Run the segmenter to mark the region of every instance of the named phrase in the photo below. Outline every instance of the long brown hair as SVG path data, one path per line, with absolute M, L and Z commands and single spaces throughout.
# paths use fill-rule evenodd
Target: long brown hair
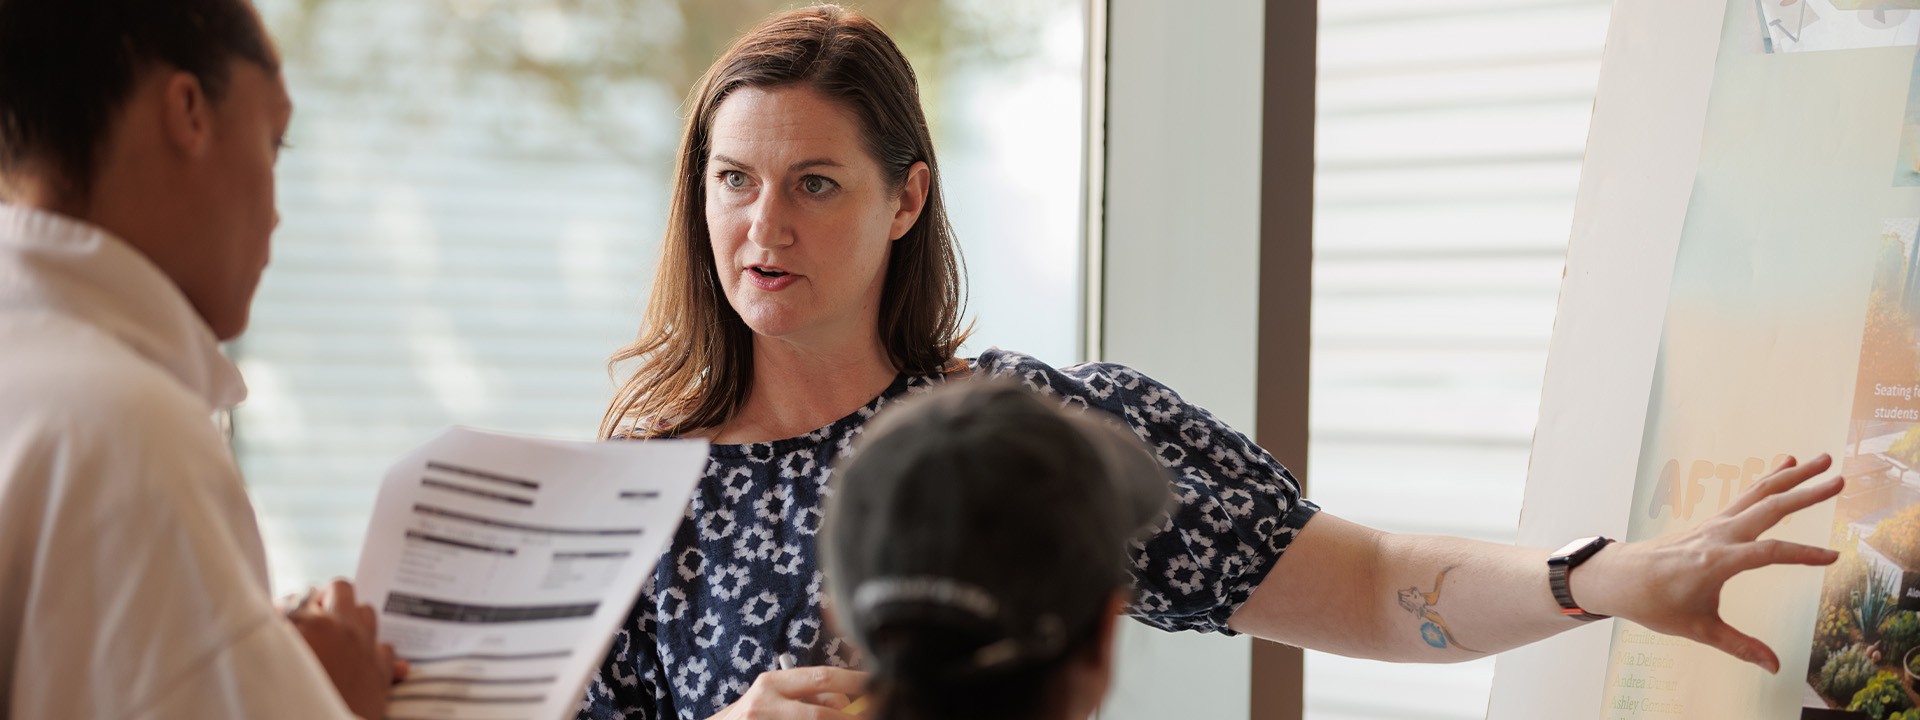
M 831 4 L 778 14 L 742 36 L 704 73 L 691 104 L 676 164 L 676 183 L 656 279 L 637 341 L 613 355 L 609 368 L 637 360 L 602 420 L 601 436 L 671 437 L 724 424 L 738 412 L 752 384 L 752 332 L 724 296 L 713 257 L 705 216 L 704 171 L 710 149 L 710 131 L 717 109 L 732 92 L 742 87 L 773 88 L 804 85 L 850 108 L 861 120 L 864 144 L 896 193 L 902 188 L 914 163 L 927 162 L 931 179 L 924 208 L 913 227 L 892 244 L 882 295 L 878 329 L 895 370 L 909 374 L 937 374 L 949 368 L 967 332 L 960 326 L 965 303 L 963 269 L 942 200 L 937 164 L 913 69 L 894 42 L 871 20 Z

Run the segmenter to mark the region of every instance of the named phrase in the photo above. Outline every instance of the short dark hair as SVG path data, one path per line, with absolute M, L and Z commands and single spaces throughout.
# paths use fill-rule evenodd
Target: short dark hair
M 277 73 L 279 68 L 260 23 L 248 0 L 0 0 L 0 173 L 16 171 L 27 161 L 47 163 L 64 191 L 84 200 L 89 192 L 97 164 L 96 151 L 105 138 L 117 113 L 128 99 L 140 74 L 155 66 L 169 66 L 197 77 L 210 100 L 219 101 L 227 88 L 229 62 L 237 56 Z
M 1063 668 L 1091 649 L 1111 620 L 1108 610 L 1115 594 L 1131 588 L 1129 542 L 1163 519 L 1172 497 L 1169 472 L 1131 432 L 1097 410 L 1070 411 L 1008 379 L 973 379 L 948 383 L 885 409 L 868 425 L 853 452 L 837 465 L 819 544 L 830 598 L 840 630 L 862 650 L 880 720 L 1032 719 L 1057 712 Z

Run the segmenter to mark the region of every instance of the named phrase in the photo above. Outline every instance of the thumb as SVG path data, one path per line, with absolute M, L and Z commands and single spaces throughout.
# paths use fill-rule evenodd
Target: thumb
M 384 671 L 390 684 L 397 683 L 404 680 L 407 669 L 405 661 L 398 658 L 393 647 L 389 644 L 381 643 L 378 647 L 378 663 L 384 667 Z
M 840 693 L 823 693 L 814 696 L 806 702 L 819 706 L 837 710 L 841 710 L 845 708 L 851 703 L 851 699 L 848 695 Z
M 1775 653 L 1764 643 L 1732 627 L 1716 617 L 1700 636 L 1695 639 L 1743 661 L 1752 663 L 1771 673 L 1777 674 L 1779 670 L 1779 661 Z

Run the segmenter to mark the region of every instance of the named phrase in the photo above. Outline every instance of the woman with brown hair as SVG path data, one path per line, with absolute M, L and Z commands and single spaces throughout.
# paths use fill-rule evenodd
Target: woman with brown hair
M 1329 652 L 1397 661 L 1458 662 L 1533 642 L 1602 616 L 1619 615 L 1658 631 L 1700 640 L 1776 673 L 1779 661 L 1764 644 L 1729 627 L 1718 615 L 1719 590 L 1732 575 L 1769 564 L 1830 564 L 1830 551 L 1756 538 L 1788 514 L 1837 494 L 1837 478 L 1807 485 L 1831 460 L 1789 465 L 1755 485 L 1715 520 L 1679 536 L 1632 544 L 1588 537 L 1556 552 L 1450 538 L 1382 533 L 1319 512 L 1286 469 L 1247 438 L 1166 387 L 1122 365 L 1095 363 L 1056 369 L 1025 355 L 995 349 L 961 360 L 962 276 L 913 71 L 895 44 L 874 23 L 837 7 L 821 5 L 775 16 L 741 37 L 709 70 L 695 93 L 684 132 L 662 261 L 639 340 L 614 358 L 637 365 L 604 418 L 606 437 L 701 437 L 713 441 L 708 468 L 674 540 L 588 691 L 582 718 L 850 717 L 836 709 L 864 687 L 851 648 L 823 626 L 823 578 L 816 548 L 831 465 L 847 456 L 871 416 L 902 398 L 962 376 L 1008 377 L 1070 408 L 1102 412 L 1125 424 L 1170 471 L 1174 504 L 1130 549 L 1131 616 L 1158 629 L 1250 634 Z M 1408 589 L 1423 598 L 1417 614 L 1400 605 Z

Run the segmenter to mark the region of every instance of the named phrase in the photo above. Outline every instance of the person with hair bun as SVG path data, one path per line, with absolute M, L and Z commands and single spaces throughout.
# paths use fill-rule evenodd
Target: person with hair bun
M 864 654 L 875 720 L 959 720 L 966 717 L 1017 720 L 1084 720 L 1098 707 L 1110 679 L 1117 619 L 1132 595 L 1126 547 L 1171 503 L 1168 474 L 1129 432 L 1091 414 L 1067 411 L 1009 382 L 951 384 L 889 410 L 868 427 L 855 456 L 839 468 L 826 514 L 821 549 L 835 624 Z
M 1130 547 L 1128 616 L 1164 631 L 1239 633 L 1350 656 L 1409 662 L 1461 662 L 1533 642 L 1610 614 L 1703 642 L 1776 673 L 1779 660 L 1763 643 L 1728 626 L 1718 613 L 1721 588 L 1736 574 L 1772 564 L 1827 564 L 1836 557 L 1828 550 L 1758 538 L 1788 514 L 1838 494 L 1836 479 L 1807 484 L 1831 459 L 1784 467 L 1756 484 L 1717 519 L 1675 536 L 1631 544 L 1589 537 L 1558 552 L 1444 537 L 1383 533 L 1319 511 L 1287 468 L 1243 434 L 1136 369 L 1105 362 L 1061 368 L 997 347 L 964 359 L 964 280 L 912 65 L 882 29 L 859 14 L 827 4 L 780 13 L 746 32 L 712 65 L 690 97 L 660 262 L 639 336 L 613 360 L 631 366 L 601 424 L 606 438 L 696 437 L 711 441 L 710 462 L 682 523 L 583 699 L 580 717 L 627 720 L 683 718 L 844 718 L 844 697 L 865 687 L 853 648 L 824 625 L 825 584 L 817 543 L 832 467 L 851 456 L 871 417 L 904 398 L 967 377 L 1010 378 L 1057 403 L 1122 422 L 1166 468 L 1174 501 Z M 1053 507 L 1059 523 L 1081 522 L 1081 501 Z M 1109 287 L 1112 293 L 1153 293 L 1153 287 Z

